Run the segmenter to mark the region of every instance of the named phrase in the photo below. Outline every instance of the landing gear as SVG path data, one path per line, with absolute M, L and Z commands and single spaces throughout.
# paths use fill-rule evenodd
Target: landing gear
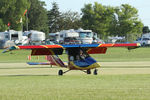
M 58 75 L 62 76 L 64 74 L 70 71 L 71 70 L 68 70 L 64 72 L 62 71 L 64 70 L 59 70 L 58 73 Z
M 91 74 L 91 70 L 89 68 L 87 71 L 87 74 Z
M 59 70 L 58 73 L 58 75 L 62 76 L 63 74 L 63 70 Z
M 59 70 L 58 73 L 59 76 L 61 76 L 66 73 L 70 71 L 71 70 L 68 70 L 64 72 L 62 71 L 64 70 Z M 88 74 L 91 74 L 91 70 L 89 69 L 87 70 L 80 70 Z M 95 69 L 94 68 L 93 74 L 95 75 L 99 74 L 96 72 L 99 70 Z
M 95 69 L 93 73 L 95 75 L 97 75 L 97 71 L 99 70 Z

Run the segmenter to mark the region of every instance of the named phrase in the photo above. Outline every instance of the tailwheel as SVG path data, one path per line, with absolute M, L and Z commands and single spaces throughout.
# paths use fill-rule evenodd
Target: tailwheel
M 97 71 L 99 70 L 95 69 L 93 73 L 95 75 L 97 75 Z
M 63 75 L 63 70 L 59 70 L 58 73 L 58 75 Z
M 87 71 L 87 74 L 91 74 L 91 70 L 89 68 Z

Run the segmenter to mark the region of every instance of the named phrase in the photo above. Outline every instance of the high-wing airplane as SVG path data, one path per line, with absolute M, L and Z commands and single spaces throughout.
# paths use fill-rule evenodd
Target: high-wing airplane
M 33 50 L 32 51 L 31 54 L 32 56 L 41 55 L 46 55 L 49 62 L 50 63 L 35 63 L 31 62 L 27 64 L 34 65 L 38 65 L 36 64 L 45 65 L 53 65 L 61 67 L 68 68 L 68 70 L 66 71 L 60 70 L 58 71 L 58 75 L 62 75 L 67 72 L 71 70 L 80 70 L 88 74 L 91 74 L 91 69 L 94 69 L 93 75 L 97 75 L 97 70 L 96 68 L 100 67 L 100 65 L 96 60 L 92 58 L 89 54 L 105 54 L 107 49 L 107 48 L 112 47 L 125 47 L 129 49 L 134 49 L 140 46 L 140 44 L 136 43 L 125 43 L 123 44 L 79 44 L 61 45 L 39 45 L 21 46 L 13 46 L 3 51 L 3 53 L 14 50 L 29 49 Z M 62 55 L 64 50 L 68 56 L 68 64 L 66 64 L 60 59 L 58 55 Z

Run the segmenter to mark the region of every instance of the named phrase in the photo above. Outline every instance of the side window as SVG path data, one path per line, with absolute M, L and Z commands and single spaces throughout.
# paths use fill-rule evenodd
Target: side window
M 149 38 L 143 38 L 143 40 L 149 40 Z
M 140 40 L 141 40 L 141 38 L 137 39 Z
M 61 34 L 60 37 L 63 37 L 63 34 Z

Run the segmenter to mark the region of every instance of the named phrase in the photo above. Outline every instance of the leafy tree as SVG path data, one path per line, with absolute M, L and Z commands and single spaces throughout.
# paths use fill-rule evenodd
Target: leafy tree
M 131 37 L 136 38 L 136 36 L 137 36 L 142 33 L 142 29 L 143 25 L 141 21 L 140 21 L 138 17 L 138 13 L 137 9 L 127 4 L 123 4 L 119 7 L 116 7 L 104 6 L 95 2 L 95 4 L 94 5 L 90 4 L 86 4 L 81 10 L 82 10 L 83 15 L 81 19 L 83 24 L 83 28 L 88 29 L 90 29 L 97 33 L 101 35 L 101 38 L 107 37 L 109 35 L 116 35 L 121 36 L 134 35 Z
M 31 6 L 29 10 L 28 11 L 28 17 L 29 21 L 28 26 L 29 24 L 29 30 L 35 30 L 42 31 L 46 33 L 48 33 L 48 27 L 47 23 L 48 19 L 47 14 L 47 10 L 43 7 L 45 6 L 45 2 L 44 2 L 37 0 L 30 0 Z
M 149 33 L 150 31 L 149 27 L 148 26 L 144 26 L 142 32 L 145 33 Z
M 6 31 L 8 27 L 6 27 L 8 26 L 4 24 L 2 19 L 0 19 L 0 31 L 3 32 L 1 31 Z
M 73 29 L 77 29 L 81 27 L 80 14 L 77 12 L 68 11 L 66 12 L 61 13 L 59 10 L 58 5 L 56 2 L 53 2 L 52 4 L 52 8 L 49 12 L 48 10 L 48 22 L 50 31 L 48 32 L 57 32 L 61 30 Z
M 50 31 L 48 32 L 55 32 L 60 31 L 60 24 L 59 26 L 60 21 L 63 21 L 59 19 L 61 19 L 61 13 L 59 11 L 58 4 L 55 2 L 53 2 L 52 4 L 52 8 L 49 12 L 48 10 L 48 23 L 49 29 Z
M 123 4 L 119 7 L 118 7 L 114 10 L 116 10 L 117 19 L 116 17 L 117 26 L 116 24 L 117 28 L 117 35 L 121 36 L 125 36 L 129 35 L 129 37 L 126 38 L 130 38 L 131 37 L 130 35 L 134 34 L 135 36 L 133 36 L 132 35 L 132 39 L 127 39 L 131 41 L 132 40 L 136 38 L 136 35 L 137 37 L 139 33 L 140 34 L 142 33 L 142 29 L 143 25 L 141 21 L 139 20 L 138 15 L 138 10 L 130 5 L 128 4 Z
M 111 20 L 111 18 L 113 13 L 113 9 L 111 7 L 107 7 L 97 3 L 96 1 L 95 3 L 92 7 L 92 4 L 88 4 L 84 6 L 85 7 L 81 9 L 83 15 L 81 19 L 83 24 L 83 28 L 86 29 L 90 29 L 99 34 L 100 34 L 101 37 L 104 38 L 108 36 L 109 34 L 109 32 L 108 31 Z
M 5 26 L 9 23 L 10 23 L 10 29 L 19 30 L 23 29 L 22 28 L 20 21 L 21 18 L 24 18 L 23 14 L 25 10 L 26 9 L 30 6 L 30 2 L 29 4 L 28 0 L 0 0 L 0 19 L 2 20 L 1 23 L 5 24 L 1 26 Z M 8 29 L 6 27 L 4 28 Z
M 73 29 L 77 29 L 81 27 L 81 23 L 80 18 L 81 18 L 79 13 L 77 12 L 68 11 L 64 13 L 62 13 L 61 18 L 62 21 L 61 21 L 60 25 L 60 29 L 62 30 L 66 29 L 64 30 Z

